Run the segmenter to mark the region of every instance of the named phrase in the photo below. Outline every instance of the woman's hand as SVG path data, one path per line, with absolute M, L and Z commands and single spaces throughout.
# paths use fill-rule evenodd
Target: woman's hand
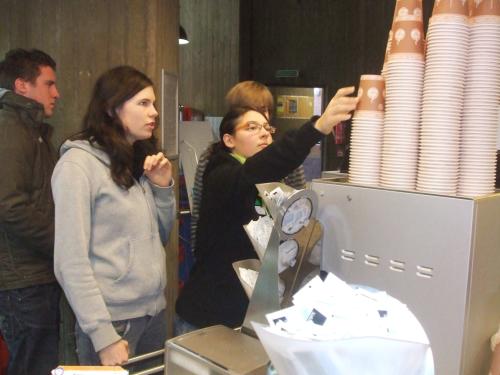
M 166 187 L 170 186 L 172 177 L 172 167 L 170 161 L 166 158 L 162 152 L 157 153 L 159 154 L 147 156 L 144 162 L 144 173 L 152 183 L 161 187 Z
M 113 366 L 120 365 L 128 361 L 128 342 L 122 339 L 104 348 L 98 352 L 100 360 L 102 365 L 107 366 Z
M 330 133 L 336 125 L 343 121 L 349 120 L 352 117 L 351 112 L 355 110 L 359 99 L 358 97 L 349 97 L 355 90 L 354 86 L 346 87 L 339 89 L 328 105 L 321 117 L 317 120 L 314 126 L 319 131 L 326 135 Z
M 497 344 L 493 353 L 490 371 L 490 375 L 500 375 L 500 344 Z

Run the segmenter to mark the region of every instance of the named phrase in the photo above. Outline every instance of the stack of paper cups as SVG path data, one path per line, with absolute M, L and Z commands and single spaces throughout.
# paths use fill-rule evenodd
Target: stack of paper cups
M 418 150 L 418 141 L 421 111 L 424 69 L 424 40 L 423 23 L 420 15 L 399 16 L 392 27 L 393 36 L 385 74 L 386 86 L 386 102 L 383 135 L 382 162 L 380 184 L 384 187 L 408 190 L 415 190 Z
M 360 100 L 353 117 L 350 147 L 349 183 L 378 186 L 379 180 L 382 146 L 382 134 L 384 113 L 385 91 L 384 78 L 379 75 L 362 75 L 360 81 L 358 96 Z
M 459 166 L 460 128 L 464 98 L 465 75 L 469 50 L 469 28 L 467 3 L 462 0 L 436 1 L 427 34 L 426 66 L 425 70 L 422 117 L 420 136 L 417 190 L 440 194 L 455 195 L 457 191 Z
M 500 100 L 500 0 L 471 0 L 471 27 L 469 57 L 466 79 L 464 110 L 462 125 L 458 194 L 466 196 L 478 196 L 495 192 L 496 153 L 496 140 L 498 117 L 498 107 Z
M 422 20 L 423 15 L 422 8 L 422 0 L 397 0 L 395 5 L 395 9 L 393 18 L 393 22 L 391 26 L 391 30 L 389 31 L 388 38 L 383 66 L 381 74 L 384 78 L 390 53 L 392 41 L 392 27 L 396 21 L 410 17 L 417 20 Z

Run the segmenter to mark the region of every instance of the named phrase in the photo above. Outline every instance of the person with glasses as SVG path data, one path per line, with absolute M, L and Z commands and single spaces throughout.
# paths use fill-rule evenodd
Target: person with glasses
M 226 95 L 225 100 L 228 109 L 240 107 L 250 107 L 255 108 L 264 113 L 269 120 L 274 108 L 274 102 L 272 94 L 268 88 L 262 83 L 255 81 L 248 80 L 240 82 L 232 87 Z M 209 150 L 205 150 L 201 155 L 197 165 L 192 193 L 191 216 L 190 241 L 191 251 L 195 253 L 196 245 L 196 233 L 199 216 L 199 211 L 201 200 L 201 193 L 203 189 L 203 175 L 208 162 Z M 306 188 L 306 181 L 303 165 L 299 166 L 283 178 L 282 182 L 298 190 Z
M 255 184 L 279 181 L 301 164 L 309 153 L 311 148 L 325 135 L 330 133 L 337 124 L 350 118 L 359 98 L 349 97 L 354 91 L 354 87 L 341 88 L 331 101 L 321 117 L 315 117 L 300 128 L 286 133 L 274 143 L 271 135 L 275 131 L 264 113 L 255 108 L 243 107 L 231 109 L 223 119 L 219 130 L 220 140 L 212 145 L 209 150 L 208 162 L 203 178 L 203 186 L 196 240 L 195 262 L 189 278 L 181 292 L 176 304 L 177 320 L 175 333 L 180 334 L 199 328 L 220 324 L 234 328 L 242 324 L 248 304 L 248 299 L 232 267 L 232 262 L 258 257 L 242 226 L 258 218 L 258 193 Z

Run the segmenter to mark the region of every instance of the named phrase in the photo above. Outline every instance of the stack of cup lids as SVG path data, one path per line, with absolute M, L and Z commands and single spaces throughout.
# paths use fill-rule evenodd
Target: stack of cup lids
M 362 75 L 360 81 L 358 96 L 360 100 L 353 116 L 350 149 L 349 182 L 357 184 L 378 186 L 379 180 L 382 146 L 382 137 L 384 113 L 385 91 L 384 78 L 379 75 Z
M 427 43 L 421 129 L 420 134 L 417 190 L 440 194 L 455 195 L 457 191 L 459 167 L 460 127 L 464 97 L 465 76 L 469 49 L 469 35 L 468 8 L 466 0 L 436 0 L 427 33 Z
M 419 130 L 421 114 L 424 68 L 424 38 L 421 1 L 417 0 L 400 0 L 396 3 L 399 7 L 392 28 L 392 41 L 385 72 L 386 88 L 386 103 L 383 133 L 382 164 L 381 168 L 380 183 L 383 187 L 410 190 L 415 189 Z M 418 4 L 415 6 L 402 6 L 406 4 Z M 407 9 L 413 9 L 412 13 Z
M 471 30 L 470 35 L 469 57 L 466 78 L 465 97 L 462 124 L 458 194 L 466 196 L 476 196 L 495 192 L 496 152 L 496 139 L 498 119 L 498 106 L 500 102 L 500 0 L 470 0 L 470 26 Z

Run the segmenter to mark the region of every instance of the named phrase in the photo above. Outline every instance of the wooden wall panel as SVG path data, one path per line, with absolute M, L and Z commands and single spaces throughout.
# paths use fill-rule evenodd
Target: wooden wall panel
M 120 65 L 125 64 L 127 51 L 126 44 L 127 30 L 128 26 L 127 21 L 127 12 L 122 9 L 128 5 L 118 1 L 113 1 L 108 4 L 108 11 L 111 16 L 112 22 L 107 23 L 107 32 L 109 36 L 107 52 L 109 61 L 115 65 Z
M 135 66 L 145 66 L 146 61 L 145 46 L 144 40 L 146 35 L 145 33 L 146 29 L 145 16 L 145 10 L 149 5 L 143 1 L 139 0 L 133 0 L 128 2 L 127 21 L 127 26 L 129 31 L 126 35 L 126 46 L 125 50 L 127 51 L 126 60 Z M 141 53 L 136 53 L 133 51 L 141 51 Z
M 0 59 L 11 48 L 38 48 L 50 54 L 57 62 L 57 72 L 58 86 L 61 96 L 54 117 L 48 121 L 54 126 L 53 144 L 57 147 L 68 137 L 79 130 L 82 118 L 89 101 L 91 90 L 98 76 L 106 70 L 116 65 L 129 64 L 143 71 L 152 78 L 155 84 L 157 100 L 160 101 L 161 75 L 162 68 L 173 74 L 178 74 L 179 70 L 178 30 L 179 20 L 179 0 L 22 0 L 0 0 Z M 168 274 L 167 303 L 168 317 L 171 323 L 177 294 L 177 270 L 178 224 L 175 223 L 167 250 Z M 177 161 L 173 161 L 176 172 L 174 178 L 179 176 Z
M 200 109 L 208 115 L 222 116 L 226 111 L 224 100 L 226 92 L 238 81 L 239 73 L 239 0 L 182 0 L 180 8 L 180 22 L 187 32 L 190 41 L 188 45 L 180 46 L 180 104 Z
M 59 27 L 57 33 L 57 46 L 52 52 L 57 54 L 56 58 L 57 66 L 59 91 L 61 95 L 56 112 L 56 117 L 50 121 L 55 127 L 56 131 L 53 143 L 57 146 L 65 139 L 74 133 L 80 126 L 83 114 L 90 98 L 90 90 L 88 86 L 84 87 L 81 86 L 81 73 L 76 62 L 80 60 L 80 45 L 86 43 L 78 41 L 79 35 L 78 20 L 80 13 L 70 1 L 60 0 L 58 6 L 57 16 Z

